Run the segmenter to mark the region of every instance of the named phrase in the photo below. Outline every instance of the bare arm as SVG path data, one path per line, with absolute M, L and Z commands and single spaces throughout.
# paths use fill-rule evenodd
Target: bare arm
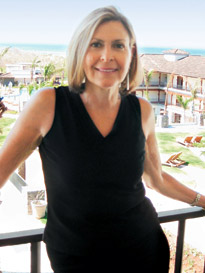
M 0 189 L 8 179 L 11 174 L 34 150 L 40 143 L 42 139 L 47 133 L 50 129 L 52 125 L 54 116 L 55 98 L 55 90 L 52 88 L 48 89 L 48 88 L 40 91 L 28 102 L 24 110 L 16 122 L 13 128 L 9 134 L 3 146 L 0 151 Z
M 180 183 L 180 182 L 170 175 L 162 170 L 160 157 L 157 145 L 155 134 L 155 127 L 154 114 L 151 106 L 145 99 L 140 99 L 141 110 L 142 114 L 142 124 L 144 133 L 146 138 L 145 151 L 145 161 L 144 168 L 143 179 L 148 187 L 153 189 L 162 194 L 171 198 L 188 203 L 188 204 L 192 204 L 195 199 L 197 194 L 196 192 Z M 201 196 L 198 205 L 205 208 L 205 196 Z

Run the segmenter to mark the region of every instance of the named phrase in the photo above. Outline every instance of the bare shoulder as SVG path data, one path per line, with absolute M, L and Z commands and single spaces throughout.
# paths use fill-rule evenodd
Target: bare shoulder
M 42 137 L 46 135 L 52 125 L 54 116 L 55 108 L 55 89 L 53 88 L 45 88 L 40 90 L 27 102 L 27 103 L 21 115 L 20 114 L 19 122 L 26 124 L 32 124 L 32 128 L 34 129 L 38 129 L 41 133 Z
M 40 89 L 33 97 L 30 101 L 34 103 L 38 102 L 38 103 L 45 105 L 55 104 L 55 89 L 53 88 L 42 88 L 44 89 Z
M 138 97 L 141 109 L 142 116 L 143 115 L 147 115 L 149 116 L 152 111 L 153 111 L 151 103 L 145 99 L 141 97 Z
M 146 100 L 146 99 L 139 97 L 139 101 L 141 110 L 141 113 L 142 125 L 145 136 L 147 138 L 150 133 L 154 130 L 155 121 L 154 116 L 154 112 L 151 103 Z
M 52 125 L 54 116 L 55 108 L 55 90 L 51 88 L 47 88 L 41 90 L 30 99 L 27 103 L 12 129 L 6 139 L 3 146 L 0 151 L 0 188 L 7 180 L 9 176 L 18 166 L 18 165 L 28 157 L 40 143 L 42 139 L 47 133 L 50 129 Z

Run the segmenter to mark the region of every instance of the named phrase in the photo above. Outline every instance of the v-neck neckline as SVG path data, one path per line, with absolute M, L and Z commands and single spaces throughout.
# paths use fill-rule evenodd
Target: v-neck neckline
M 110 131 L 107 135 L 104 136 L 100 131 L 94 122 L 87 110 L 80 96 L 80 94 L 77 95 L 79 101 L 80 107 L 83 113 L 84 115 L 85 113 L 85 118 L 86 118 L 93 129 L 94 132 L 103 139 L 107 139 L 115 130 L 117 126 L 118 122 L 119 119 L 122 111 L 123 101 L 124 96 L 121 96 L 121 99 L 117 114 L 112 127 Z

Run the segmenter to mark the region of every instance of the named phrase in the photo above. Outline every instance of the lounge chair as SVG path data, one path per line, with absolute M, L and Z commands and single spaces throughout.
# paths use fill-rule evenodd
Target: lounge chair
M 188 136 L 183 139 L 180 138 L 180 140 L 178 137 L 177 141 L 178 143 L 183 145 L 186 146 L 192 146 L 193 143 L 192 142 L 193 136 Z
M 196 136 L 192 138 L 191 143 L 200 143 L 203 136 Z
M 173 154 L 166 160 L 166 161 L 161 164 L 163 165 L 173 167 L 177 167 L 186 163 L 186 162 L 180 159 L 179 160 L 179 156 L 183 153 L 181 152 Z

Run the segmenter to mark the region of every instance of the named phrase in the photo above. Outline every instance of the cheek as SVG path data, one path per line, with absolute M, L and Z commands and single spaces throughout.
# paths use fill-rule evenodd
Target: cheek
M 89 69 L 94 63 L 95 62 L 95 58 L 94 58 L 93 54 L 86 54 L 86 55 L 84 59 L 84 69 Z
M 132 61 L 132 57 L 133 55 L 131 51 L 130 50 L 129 57 L 127 58 L 128 60 L 128 67 L 129 67 Z
M 131 62 L 131 58 L 127 57 L 122 59 L 121 60 L 121 64 L 123 68 L 124 66 L 124 72 L 127 73 L 129 69 Z

